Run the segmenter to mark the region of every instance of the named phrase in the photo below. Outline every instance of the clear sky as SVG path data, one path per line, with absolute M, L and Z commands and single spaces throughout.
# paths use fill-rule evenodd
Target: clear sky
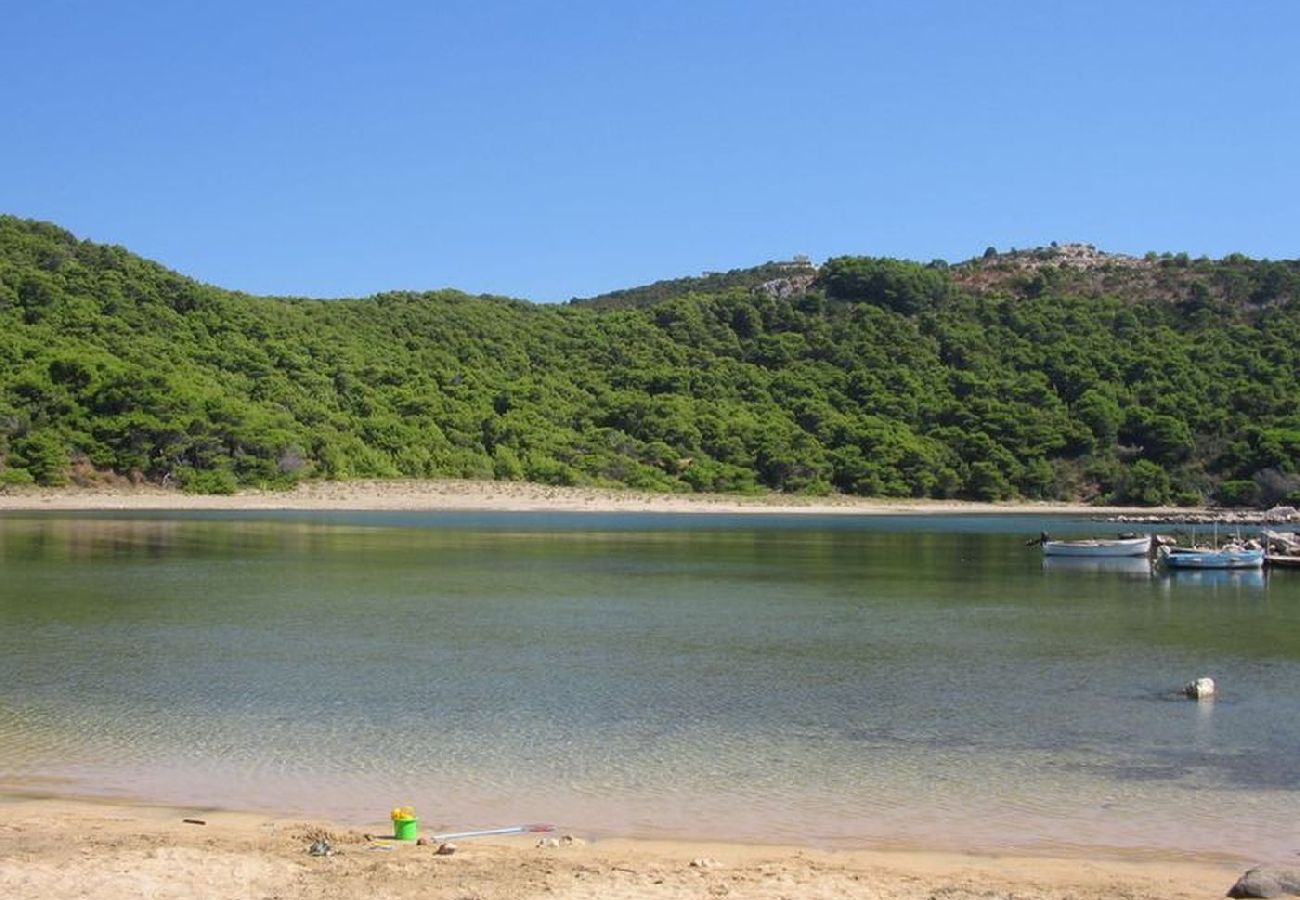
M 1203 0 L 1104 2 L 707 2 L 278 1 L 9 2 L 0 19 L 5 75 L 0 84 L 0 211 L 57 222 L 82 237 L 125 246 L 203 281 L 248 292 L 330 297 L 445 286 L 549 301 L 805 253 L 817 261 L 847 253 L 956 261 L 984 251 L 1080 240 L 1114 251 L 1300 258 L 1300 3 Z

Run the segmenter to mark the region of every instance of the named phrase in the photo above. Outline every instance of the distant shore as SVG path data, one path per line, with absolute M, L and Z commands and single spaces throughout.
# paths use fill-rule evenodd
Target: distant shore
M 366 839 L 362 830 L 324 822 L 272 818 L 236 812 L 9 796 L 0 801 L 0 893 L 13 897 L 76 897 L 105 900 L 123 897 L 324 898 L 431 898 L 437 900 L 489 897 L 526 897 L 689 900 L 732 896 L 757 899 L 870 897 L 880 899 L 1014 897 L 1024 900 L 1111 900 L 1116 897 L 1157 897 L 1174 900 L 1222 896 L 1247 864 L 1228 858 L 1069 848 L 1058 856 L 977 855 L 910 850 L 823 851 L 810 848 L 680 841 L 587 840 L 580 834 L 539 845 L 538 836 L 460 840 L 453 855 L 436 855 L 435 846 Z M 308 849 L 317 840 L 328 841 L 331 855 L 311 856 Z M 387 823 L 377 822 L 369 831 L 387 836 Z
M 521 482 L 446 480 L 307 481 L 286 492 L 244 490 L 232 495 L 197 495 L 148 485 L 46 488 L 9 488 L 0 492 L 0 511 L 267 510 L 516 511 L 851 515 L 950 515 L 955 514 L 1066 515 L 1102 518 L 1125 515 L 1178 517 L 1210 512 L 1202 509 L 1131 507 L 1105 507 L 1053 502 L 984 503 L 948 500 L 867 498 L 838 495 L 823 497 L 795 495 L 664 494 L 633 490 L 551 486 Z

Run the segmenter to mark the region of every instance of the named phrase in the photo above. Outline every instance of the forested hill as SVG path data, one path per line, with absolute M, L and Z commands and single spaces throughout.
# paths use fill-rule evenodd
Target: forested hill
M 1300 296 L 1300 261 L 1257 261 L 1235 253 L 1222 260 L 1192 259 L 1186 254 L 1149 253 L 1141 258 L 1101 252 L 1091 245 L 1053 245 L 1049 247 L 1002 252 L 990 247 L 981 257 L 952 265 L 939 259 L 926 264 L 926 268 L 944 270 L 957 289 L 978 295 L 999 294 L 1030 297 L 1045 293 L 1087 297 L 1109 296 L 1134 302 L 1159 300 L 1192 306 L 1223 303 L 1239 307 L 1284 302 Z M 571 304 L 601 309 L 644 307 L 691 293 L 715 293 L 738 286 L 778 295 L 813 284 L 818 271 L 804 256 L 783 262 L 771 261 L 755 267 L 661 281 L 648 285 L 618 290 L 593 297 L 570 300 Z
M 805 257 L 791 262 L 768 262 L 756 267 L 719 272 L 706 272 L 699 276 L 659 281 L 649 285 L 618 290 L 588 298 L 575 298 L 569 303 L 596 309 L 642 308 L 689 294 L 717 293 L 736 288 L 755 289 L 801 275 L 815 276 L 815 268 Z
M 230 491 L 238 484 L 282 486 L 303 478 L 442 476 L 625 485 L 656 490 L 842 492 L 883 496 L 1079 498 L 1143 503 L 1274 502 L 1300 490 L 1300 268 L 1296 264 L 1164 257 L 1119 260 L 1071 248 L 993 255 L 955 266 L 853 257 L 732 280 L 644 292 L 628 303 L 545 305 L 445 291 L 336 301 L 259 298 L 201 285 L 118 248 L 83 242 L 52 225 L 0 216 L 0 484 L 146 479 L 203 491 Z

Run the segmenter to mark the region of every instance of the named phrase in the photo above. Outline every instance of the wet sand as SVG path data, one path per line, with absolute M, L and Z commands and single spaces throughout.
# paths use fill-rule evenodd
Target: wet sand
M 585 840 L 581 835 L 555 846 L 538 846 L 539 836 L 460 840 L 453 856 L 437 856 L 433 847 L 364 838 L 364 831 L 318 822 L 273 819 L 232 812 L 10 797 L 0 804 L 0 896 L 19 898 L 286 898 L 430 898 L 434 900 L 485 900 L 489 898 L 656 898 L 662 900 L 697 898 L 922 898 L 926 900 L 1112 900 L 1116 898 L 1219 898 L 1246 866 L 1241 860 L 1176 858 L 1139 853 L 1109 855 L 1095 851 L 1036 857 L 980 856 L 906 850 L 831 852 L 781 846 Z M 313 840 L 328 839 L 336 854 L 317 858 L 307 852 Z M 376 823 L 373 832 L 387 834 L 385 823 Z M 184 818 L 197 818 L 206 824 L 186 824 Z

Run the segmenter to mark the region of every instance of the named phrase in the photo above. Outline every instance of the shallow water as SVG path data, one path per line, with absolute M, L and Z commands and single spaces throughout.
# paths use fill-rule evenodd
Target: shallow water
M 1025 517 L 759 517 L 642 515 L 333 513 L 10 516 L 0 522 L 0 786 L 383 821 L 390 806 L 414 802 L 427 824 L 463 827 L 543 820 L 591 834 L 739 838 L 840 846 L 882 844 L 1029 850 L 1071 844 L 1288 855 L 1300 849 L 1300 572 L 1153 575 L 1140 564 L 1048 561 L 1022 543 L 1042 530 L 1106 533 L 1104 525 Z M 1205 673 L 1220 681 L 1222 695 L 1208 704 L 1172 699 L 1178 685 Z

